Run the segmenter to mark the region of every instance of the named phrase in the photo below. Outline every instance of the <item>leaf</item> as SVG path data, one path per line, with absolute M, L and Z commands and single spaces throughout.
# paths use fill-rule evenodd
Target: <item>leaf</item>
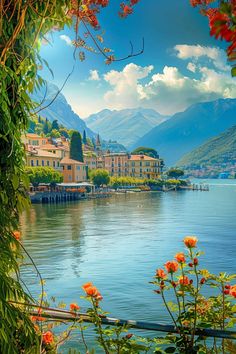
M 175 347 L 168 347 L 165 349 L 165 353 L 175 353 L 176 349 Z
M 233 67 L 231 70 L 231 74 L 234 78 L 236 75 L 236 67 Z
M 13 175 L 12 179 L 12 183 L 14 190 L 17 190 L 19 186 L 19 179 L 17 175 Z

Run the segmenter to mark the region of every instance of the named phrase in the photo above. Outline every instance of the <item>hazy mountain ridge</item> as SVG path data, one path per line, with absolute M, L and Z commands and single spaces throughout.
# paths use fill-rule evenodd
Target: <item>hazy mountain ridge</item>
M 57 97 L 55 101 L 48 107 L 44 109 L 39 113 L 42 117 L 46 118 L 51 122 L 57 119 L 59 124 L 61 124 L 69 129 L 73 129 L 78 130 L 82 135 L 84 130 L 90 138 L 97 136 L 92 130 L 88 128 L 84 120 L 83 120 L 74 112 L 72 108 L 68 103 L 64 95 L 60 92 Z M 46 97 L 42 104 L 42 107 L 47 106 L 52 100 L 58 92 L 59 88 L 54 84 L 48 83 L 47 88 L 43 87 L 40 91 L 35 92 L 32 96 L 34 101 L 40 104 L 44 98 L 45 93 L 46 91 Z
M 135 109 L 131 109 L 117 110 L 111 111 L 107 109 L 101 111 L 95 114 L 90 115 L 85 121 L 89 128 L 98 133 L 102 135 L 104 139 L 108 140 L 110 139 L 118 141 L 127 147 L 129 147 L 134 144 L 137 140 L 154 127 L 166 120 L 168 117 L 163 116 L 154 110 L 150 109 L 137 108 Z
M 178 161 L 177 165 L 185 167 L 198 166 L 216 165 L 231 163 L 234 161 L 236 165 L 236 125 L 235 125 L 219 135 L 209 140 L 205 143 L 199 147 L 195 149 L 186 155 Z
M 165 122 L 159 125 L 146 134 L 133 145 L 133 149 L 139 146 L 148 146 L 156 149 L 168 165 L 174 165 L 180 158 L 205 142 L 210 138 L 219 134 L 236 124 L 236 99 L 220 99 L 215 101 L 202 103 L 198 103 L 189 107 L 186 111 L 176 114 Z

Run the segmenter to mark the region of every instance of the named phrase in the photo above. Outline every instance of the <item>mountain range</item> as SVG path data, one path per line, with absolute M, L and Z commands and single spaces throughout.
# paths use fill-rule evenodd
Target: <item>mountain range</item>
M 133 149 L 139 146 L 147 146 L 157 149 L 160 155 L 168 166 L 174 165 L 181 157 L 191 151 L 205 142 L 209 139 L 221 133 L 236 124 L 236 99 L 219 99 L 215 101 L 194 104 L 185 111 L 180 113 L 177 113 L 166 121 L 154 128 L 140 139 L 133 145 Z
M 134 109 L 114 110 L 112 111 L 107 109 L 103 110 L 98 113 L 90 115 L 85 121 L 88 127 L 92 130 L 100 134 L 106 140 L 117 140 L 126 147 L 129 148 L 140 138 L 154 127 L 160 124 L 168 119 L 168 117 L 163 116 L 154 110 L 150 109 L 136 108 L 138 109 Z
M 42 110 L 39 114 L 43 117 L 48 119 L 49 121 L 58 120 L 58 123 L 64 126 L 69 129 L 73 129 L 78 130 L 82 135 L 85 129 L 87 136 L 91 138 L 96 137 L 96 134 L 92 130 L 88 128 L 84 120 L 83 120 L 73 111 L 71 107 L 68 103 L 64 95 L 60 92 L 51 105 L 50 103 L 55 97 L 55 95 L 59 92 L 59 88 L 55 85 L 51 83 L 47 83 L 47 88 L 44 86 L 39 90 L 32 95 L 33 100 L 38 103 L 43 107 L 47 107 L 46 108 Z M 40 103 L 43 101 L 42 105 Z M 48 107 L 45 106 L 49 105 Z
M 209 140 L 205 143 L 180 159 L 177 163 L 178 166 L 185 167 L 191 167 L 228 164 L 234 162 L 236 165 L 236 125 L 235 125 L 219 135 Z

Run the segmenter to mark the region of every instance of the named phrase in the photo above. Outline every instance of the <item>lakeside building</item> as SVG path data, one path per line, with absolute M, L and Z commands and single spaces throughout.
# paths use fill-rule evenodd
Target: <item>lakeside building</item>
M 35 149 L 29 146 L 27 151 L 26 149 L 26 165 L 32 167 L 51 167 L 57 170 L 60 170 L 60 162 L 61 158 L 55 154 L 51 152 L 39 149 Z
M 128 164 L 129 156 L 127 153 L 110 153 L 108 152 L 107 154 L 103 155 L 103 168 L 107 170 L 111 176 L 119 177 L 124 176 L 128 176 L 129 174 Z
M 63 183 L 68 183 L 85 182 L 87 179 L 87 169 L 86 164 L 66 157 L 60 161 L 60 165 L 62 168 L 63 179 Z
M 130 155 L 128 162 L 129 166 L 129 175 L 132 177 L 139 178 L 154 179 L 158 179 L 160 176 L 162 172 L 163 164 L 163 160 L 157 158 L 153 158 L 149 156 L 143 155 Z

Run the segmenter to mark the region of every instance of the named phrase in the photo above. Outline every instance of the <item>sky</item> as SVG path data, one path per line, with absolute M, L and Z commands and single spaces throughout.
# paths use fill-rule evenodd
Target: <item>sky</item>
M 41 45 L 41 55 L 48 63 L 53 72 L 54 78 L 46 68 L 42 68 L 42 76 L 60 88 L 75 63 L 75 69 L 66 84 L 62 92 L 73 109 L 81 118 L 85 118 L 104 109 L 116 110 L 141 107 L 153 109 L 164 115 L 172 115 L 177 112 L 183 111 L 194 103 L 214 100 L 220 98 L 236 98 L 236 80 L 231 77 L 230 68 L 227 62 L 224 43 L 211 37 L 209 33 L 208 20 L 200 14 L 197 9 L 191 7 L 188 0 L 141 0 L 135 7 L 134 13 L 124 20 L 118 17 L 120 0 L 110 0 L 110 5 L 99 14 L 99 21 L 104 32 L 104 42 L 102 46 L 112 49 L 116 58 L 121 58 L 130 53 L 130 40 L 137 53 L 142 47 L 142 37 L 145 41 L 144 54 L 107 65 L 102 56 L 96 53 L 85 52 L 86 58 L 82 63 L 79 59 L 79 50 L 76 51 L 76 61 L 73 60 L 74 47 L 71 43 L 75 37 L 74 28 L 66 28 L 62 31 L 55 31 L 48 35 L 49 42 Z M 87 29 L 81 26 L 79 31 L 82 38 Z M 94 32 L 95 37 L 101 32 Z

